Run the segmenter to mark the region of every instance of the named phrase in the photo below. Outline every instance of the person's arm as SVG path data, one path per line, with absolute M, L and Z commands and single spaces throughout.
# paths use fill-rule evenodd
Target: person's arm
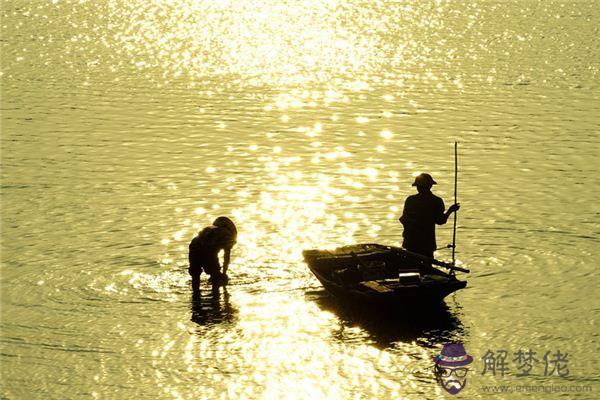
M 224 251 L 223 274 L 226 274 L 230 263 L 231 253 L 231 248 L 225 248 Z
M 448 209 L 445 213 L 443 212 L 444 208 L 443 202 L 442 202 L 440 215 L 436 220 L 437 225 L 442 225 L 446 223 L 450 215 L 454 212 L 458 211 L 460 208 L 460 204 L 458 203 L 454 204 L 448 208 Z

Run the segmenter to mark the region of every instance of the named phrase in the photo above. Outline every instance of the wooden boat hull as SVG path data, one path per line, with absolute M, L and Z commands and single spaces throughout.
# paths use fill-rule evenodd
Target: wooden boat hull
M 312 250 L 307 250 L 302 253 L 311 271 L 328 291 L 343 301 L 363 305 L 372 305 L 398 307 L 416 307 L 440 304 L 446 296 L 465 287 L 468 282 L 459 280 L 453 275 L 441 271 L 412 258 L 404 253 L 403 249 L 375 244 L 361 244 L 341 247 L 332 251 Z M 335 271 L 356 267 L 357 263 L 372 263 L 374 262 L 386 264 L 382 270 L 387 279 L 346 283 L 337 281 L 334 277 Z M 397 274 L 404 271 L 422 270 L 426 267 L 427 273 L 418 284 L 401 284 L 399 280 L 389 279 L 391 271 Z

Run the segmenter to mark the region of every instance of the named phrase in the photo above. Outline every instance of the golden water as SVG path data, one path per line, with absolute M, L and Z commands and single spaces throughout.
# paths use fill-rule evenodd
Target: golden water
M 402 2 L 380 1 L 14 1 L 2 2 L 2 148 L 1 397 L 9 399 L 150 398 L 295 398 L 436 398 L 443 393 L 434 380 L 431 359 L 447 341 L 461 341 L 475 359 L 464 394 L 469 398 L 487 397 L 481 387 L 493 384 L 597 385 L 599 365 L 596 318 L 599 211 L 597 200 L 600 119 L 598 5 L 593 1 Z M 329 298 L 302 262 L 301 249 L 360 242 L 401 243 L 401 228 L 397 220 L 414 175 L 427 170 L 438 182 L 436 191 L 449 205 L 453 199 L 453 141 L 460 143 L 458 259 L 472 270 L 468 288 L 448 297 L 445 318 L 423 324 L 400 317 L 392 322 L 358 316 Z M 197 230 L 219 215 L 232 216 L 240 230 L 226 292 L 214 297 L 205 286 L 200 306 L 193 302 L 187 274 L 187 245 Z M 544 377 L 538 364 L 533 377 L 481 375 L 485 351 L 530 349 L 569 352 L 569 378 Z M 450 225 L 438 228 L 439 246 L 451 242 Z M 589 393 L 568 393 L 568 398 L 591 398 Z M 551 398 L 558 394 L 536 393 L 532 397 Z M 437 254 L 448 260 L 448 249 Z

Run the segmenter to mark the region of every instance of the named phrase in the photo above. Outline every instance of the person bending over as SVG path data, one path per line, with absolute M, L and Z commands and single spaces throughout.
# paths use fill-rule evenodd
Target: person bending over
M 227 271 L 229 266 L 231 255 L 231 250 L 236 243 L 237 237 L 237 229 L 234 223 L 228 217 L 220 216 L 211 225 L 204 228 L 193 238 L 189 246 L 189 267 L 188 271 L 192 278 L 192 286 L 193 290 L 199 290 L 200 278 L 202 271 L 211 276 L 209 280 L 214 286 L 223 286 L 227 284 L 228 280 Z M 218 255 L 221 250 L 224 252 L 222 273 Z

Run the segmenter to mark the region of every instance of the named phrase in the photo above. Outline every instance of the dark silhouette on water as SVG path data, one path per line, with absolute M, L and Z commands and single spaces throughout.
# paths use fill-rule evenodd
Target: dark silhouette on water
M 314 249 L 304 250 L 303 255 L 309 269 L 328 291 L 346 303 L 352 303 L 358 306 L 369 306 L 375 309 L 383 307 L 396 308 L 400 314 L 415 307 L 436 307 L 449 294 L 466 287 L 466 281 L 458 280 L 453 273 L 448 274 L 430 265 L 434 264 L 455 271 L 469 272 L 468 270 L 450 265 L 404 249 L 373 243 L 366 243 L 339 247 L 335 249 L 323 250 Z
M 194 291 L 199 290 L 200 278 L 202 271 L 210 275 L 210 281 L 215 286 L 219 286 L 226 285 L 228 281 L 227 271 L 229 266 L 231 254 L 231 250 L 236 243 L 237 237 L 237 229 L 234 223 L 228 217 L 220 216 L 209 226 L 202 229 L 189 245 L 189 267 L 188 271 L 192 278 L 192 287 Z M 222 273 L 218 255 L 220 251 L 224 251 L 223 264 L 223 270 Z
M 402 224 L 404 228 L 403 235 L 403 247 L 407 250 L 432 258 L 437 247 L 435 233 L 435 224 L 442 225 L 446 223 L 449 216 L 454 212 L 458 211 L 460 207 L 459 203 L 451 205 L 446 212 L 443 200 L 431 192 L 431 188 L 436 183 L 429 174 L 423 173 L 416 177 L 413 184 L 417 189 L 418 193 L 407 198 L 404 205 L 403 213 L 399 220 Z
M 454 341 L 461 341 L 466 334 L 466 330 L 457 315 L 451 311 L 445 304 L 437 308 L 433 308 L 424 313 L 421 309 L 405 310 L 400 314 L 397 310 L 386 308 L 377 309 L 356 307 L 342 302 L 324 291 L 314 291 L 306 293 L 308 297 L 317 303 L 320 308 L 334 313 L 340 320 L 340 327 L 334 334 L 339 340 L 346 340 L 345 329 L 357 326 L 365 331 L 378 347 L 383 348 L 391 347 L 397 342 L 409 343 L 415 342 L 427 347 L 435 347 L 441 344 Z
M 234 320 L 237 311 L 231 304 L 229 300 L 229 294 L 225 285 L 222 289 L 223 293 L 221 299 L 221 291 L 219 285 L 213 285 L 209 294 L 203 296 L 200 288 L 194 289 L 191 300 L 191 321 L 201 325 L 206 325 L 225 322 L 230 322 Z

